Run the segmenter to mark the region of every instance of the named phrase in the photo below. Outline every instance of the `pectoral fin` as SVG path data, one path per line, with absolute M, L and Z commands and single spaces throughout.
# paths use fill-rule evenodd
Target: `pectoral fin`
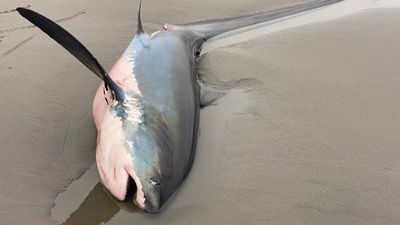
M 226 94 L 226 92 L 222 90 L 218 90 L 218 89 L 207 86 L 206 85 L 204 82 L 200 81 L 198 81 L 200 88 L 200 108 L 202 108 L 202 109 L 208 106 L 213 105 L 221 98 Z
M 113 93 L 113 97 L 118 100 L 123 99 L 123 92 L 121 88 L 114 82 L 97 60 L 82 43 L 81 43 L 72 35 L 67 31 L 57 24 L 44 16 L 34 11 L 24 8 L 17 8 L 16 10 L 25 18 L 35 25 L 63 47 L 95 74 L 105 82 L 106 89 L 110 88 Z

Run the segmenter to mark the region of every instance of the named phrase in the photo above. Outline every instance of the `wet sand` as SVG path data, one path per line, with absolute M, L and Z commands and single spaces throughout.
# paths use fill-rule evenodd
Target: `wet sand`
M 91 116 L 91 105 L 99 80 L 63 49 L 11 10 L 18 6 L 29 6 L 60 22 L 88 47 L 106 68 L 110 68 L 130 41 L 135 31 L 137 2 L 128 0 L 119 1 L 117 5 L 112 1 L 20 1 L 3 0 L 0 6 L 0 74 L 1 78 L 0 143 L 0 224 L 84 224 L 88 225 L 109 224 L 318 224 L 400 224 L 400 218 L 400 97 L 400 46 L 400 9 L 384 9 L 366 10 L 334 20 L 306 25 L 266 35 L 232 46 L 208 52 L 202 60 L 200 72 L 209 80 L 235 81 L 246 78 L 216 106 L 207 108 L 201 112 L 201 133 L 193 168 L 186 182 L 160 214 L 150 215 L 111 200 L 98 183 L 98 176 L 93 166 L 96 133 Z M 286 0 L 235 1 L 227 4 L 222 1 L 174 1 L 167 3 L 160 1 L 145 1 L 143 7 L 144 28 L 149 32 L 157 31 L 164 22 L 177 23 L 239 15 L 304 1 Z

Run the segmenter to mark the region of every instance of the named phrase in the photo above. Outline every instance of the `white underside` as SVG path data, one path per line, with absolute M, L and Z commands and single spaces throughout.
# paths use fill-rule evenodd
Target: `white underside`
M 132 159 L 133 155 L 128 151 L 132 151 L 134 145 L 133 140 L 126 140 L 122 121 L 109 110 L 118 103 L 114 99 L 113 101 L 107 92 L 105 97 L 101 88 L 100 87 L 97 94 L 102 96 L 94 99 L 102 102 L 97 103 L 96 111 L 94 111 L 94 116 L 99 118 L 97 147 L 96 150 L 96 160 L 100 176 L 104 186 L 119 200 L 125 200 L 129 175 L 133 178 L 137 187 L 137 191 L 133 200 L 138 207 L 143 208 L 145 200 L 143 189 L 141 182 L 135 171 L 135 166 Z M 125 103 L 128 109 L 126 112 L 128 116 L 127 121 L 135 127 L 130 127 L 132 133 L 135 133 L 138 123 L 140 123 L 140 114 L 138 102 L 136 99 L 130 97 L 129 94 L 140 96 L 140 93 L 135 75 L 133 72 L 133 62 L 124 54 L 116 63 L 110 71 L 110 76 L 126 93 Z M 104 97 L 109 100 L 109 104 L 105 104 Z

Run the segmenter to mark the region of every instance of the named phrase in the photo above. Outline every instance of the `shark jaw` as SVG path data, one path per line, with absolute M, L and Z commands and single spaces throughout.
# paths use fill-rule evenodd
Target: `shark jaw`
M 106 110 L 105 114 L 98 133 L 96 153 L 96 161 L 100 177 L 104 186 L 114 197 L 121 201 L 133 201 L 139 208 L 144 209 L 145 205 L 145 201 L 143 189 L 140 179 L 135 172 L 132 157 L 126 147 L 125 143 L 126 143 L 124 134 L 122 129 L 123 125 L 121 119 L 109 110 Z M 126 199 L 129 198 L 133 197 L 133 199 Z M 134 193 L 128 193 L 133 192 L 134 189 Z

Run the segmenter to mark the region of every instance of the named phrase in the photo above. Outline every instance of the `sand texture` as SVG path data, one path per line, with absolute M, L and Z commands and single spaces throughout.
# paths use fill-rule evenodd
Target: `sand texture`
M 39 224 L 97 225 L 148 224 L 196 224 L 345 225 L 399 225 L 400 219 L 400 9 L 368 9 L 333 20 L 314 23 L 264 35 L 248 41 L 210 51 L 202 58 L 199 72 L 211 82 L 231 83 L 237 85 L 216 105 L 201 111 L 201 132 L 194 165 L 188 179 L 160 214 L 150 215 L 113 201 L 104 191 L 98 181 L 94 160 L 96 133 L 91 116 L 92 102 L 99 80 L 62 48 L 12 10 L 18 6 L 28 6 L 56 20 L 86 45 L 106 68 L 110 68 L 119 57 L 134 35 L 136 24 L 137 0 L 78 1 L 2 0 L 0 7 L 0 196 L 0 224 L 10 225 Z M 180 23 L 252 13 L 305 1 L 287 0 L 227 1 L 161 0 L 144 0 L 143 15 L 144 29 L 150 33 L 160 29 L 163 23 Z

